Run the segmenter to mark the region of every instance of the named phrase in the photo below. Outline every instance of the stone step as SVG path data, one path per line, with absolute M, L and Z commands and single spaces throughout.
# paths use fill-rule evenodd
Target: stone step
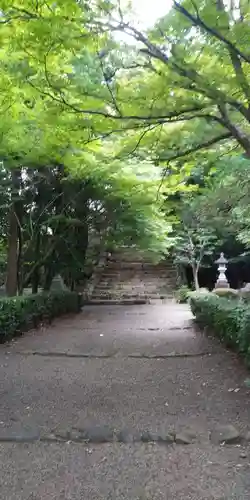
M 109 305 L 107 306 L 114 305 L 138 305 L 149 304 L 157 302 L 168 301 L 172 301 L 174 297 L 170 296 L 167 296 L 169 297 L 160 298 L 156 298 L 136 299 L 97 299 L 91 298 L 85 301 L 84 304 L 87 305 Z
M 146 268 L 151 269 L 155 268 L 158 269 L 167 269 L 175 267 L 171 264 L 172 263 L 156 265 L 148 263 L 138 262 L 139 261 L 130 262 L 122 261 L 124 262 L 118 261 L 108 261 L 107 263 L 107 267 L 114 268 L 118 267 L 127 268 L 134 268 L 136 267 L 146 269 Z
M 140 263 L 134 262 L 135 263 L 121 262 L 107 262 L 106 264 L 106 268 L 115 269 L 119 268 L 134 269 L 150 269 L 148 270 L 157 269 L 173 269 L 176 267 L 172 265 L 157 265 Z
M 176 285 L 176 271 L 171 261 L 163 262 L 157 265 L 147 262 L 139 255 L 133 252 L 134 250 L 124 254 L 124 249 L 111 256 L 102 272 L 96 284 L 92 293 L 91 300 L 97 303 L 116 303 L 140 301 L 147 302 L 150 300 L 158 300 L 167 298 L 173 298 L 173 291 Z
M 114 278 L 109 280 L 105 278 L 98 281 L 97 284 L 104 284 L 106 285 L 112 283 L 123 283 L 127 284 L 129 283 L 138 285 L 139 284 L 145 283 L 147 285 L 153 285 L 157 284 L 161 286 L 165 283 L 167 283 L 166 284 L 170 282 L 171 284 L 176 281 L 173 279 L 162 279 L 158 278 L 154 279 L 150 279 L 150 280 L 145 277 L 144 279 L 129 279 L 122 277 L 117 276 Z
M 171 276 L 176 277 L 176 273 L 174 271 L 164 272 L 166 271 L 158 272 L 152 272 L 144 271 L 142 270 L 139 274 L 139 272 L 124 270 L 117 270 L 115 273 L 112 269 L 112 272 L 107 272 L 107 270 L 106 270 L 102 273 L 101 277 L 108 277 L 108 278 L 117 276 L 118 275 L 132 277 L 132 276 L 141 277 L 151 277 L 155 278 L 157 277 L 161 279 L 165 278 L 166 279 L 170 277 Z
M 126 296 L 121 295 L 121 296 L 114 294 L 110 294 L 102 295 L 94 294 L 91 296 L 91 300 L 142 300 L 155 299 L 153 300 L 160 299 L 171 298 L 174 296 L 171 294 L 152 294 L 124 295 Z
M 115 280 L 122 279 L 126 281 L 139 281 L 137 282 L 144 281 L 148 282 L 161 281 L 159 282 L 166 281 L 176 279 L 176 275 L 171 275 L 163 276 L 142 274 L 140 275 L 133 275 L 127 276 L 129 275 L 124 275 L 121 273 L 117 273 L 114 275 L 102 275 L 99 281 L 110 281 Z
M 139 278 L 148 279 L 157 279 L 157 278 L 161 280 L 165 279 L 174 278 L 176 279 L 176 273 L 172 272 L 166 273 L 149 273 L 145 272 L 137 273 L 122 272 L 118 271 L 115 273 L 108 273 L 106 272 L 101 275 L 100 279 L 106 278 L 111 279 L 109 278 L 114 278 L 117 276 L 121 276 L 125 278 L 136 278 L 141 279 Z
M 89 300 L 85 301 L 85 304 L 94 305 L 141 305 L 149 303 L 149 300 L 147 299 L 98 299 L 92 298 Z
M 118 265 L 116 266 L 107 266 L 105 269 L 105 273 L 114 273 L 118 271 L 124 272 L 143 273 L 151 273 L 155 275 L 155 274 L 159 273 L 159 274 L 163 273 L 168 274 L 171 272 L 175 272 L 176 271 L 171 268 L 160 268 L 156 269 L 152 268 L 136 267 L 136 266 L 131 267 Z
M 173 284 L 169 283 L 165 284 L 161 286 L 157 285 L 149 285 L 151 286 L 143 285 L 131 285 L 133 286 L 125 285 L 123 286 L 122 284 L 118 283 L 117 284 L 113 283 L 112 285 L 112 289 L 121 290 L 153 290 L 172 289 Z M 95 289 L 102 290 L 104 291 L 110 288 L 110 286 L 105 284 L 101 284 L 96 286 Z
M 150 295 L 148 294 L 150 293 L 145 290 L 138 290 L 134 291 L 126 290 L 107 290 L 109 289 L 102 291 L 98 290 L 94 290 L 93 296 L 94 295 L 102 296 L 107 295 L 112 295 L 124 297 L 135 297 L 143 295 L 143 296 Z M 158 292 L 152 292 L 153 295 L 158 294 Z
M 114 280 L 101 280 L 97 283 L 100 284 L 104 284 L 105 286 L 111 283 L 111 284 L 116 283 L 122 283 L 134 285 L 138 285 L 146 283 L 145 284 L 145 286 L 151 285 L 153 286 L 157 285 L 158 286 L 162 286 L 165 284 L 171 283 L 171 284 L 176 281 L 172 279 L 166 280 L 159 280 L 161 279 L 149 280 L 144 279 L 139 280 L 125 279 L 123 281 L 121 277 L 120 281 L 118 277 Z
M 117 276 L 122 276 L 130 278 L 131 277 L 137 277 L 139 278 L 144 277 L 156 279 L 155 278 L 163 279 L 167 279 L 170 277 L 176 277 L 176 273 L 172 272 L 163 272 L 155 273 L 141 271 L 140 273 L 136 272 L 132 272 L 124 271 L 117 270 L 117 272 L 108 272 L 104 271 L 100 277 L 103 278 L 114 278 Z
M 98 283 L 103 282 L 107 283 L 115 281 L 119 281 L 141 283 L 141 282 L 150 283 L 161 283 L 170 281 L 174 281 L 176 280 L 174 276 L 163 277 L 153 276 L 146 276 L 148 275 L 140 276 L 130 276 L 130 277 L 117 274 L 115 276 L 111 277 L 106 277 L 108 276 L 102 277 L 99 281 L 98 279 Z
M 159 296 L 168 295 L 172 293 L 171 289 L 161 291 L 157 290 L 136 290 L 131 291 L 127 290 L 111 290 L 109 289 L 100 291 L 95 289 L 92 295 L 104 296 L 105 295 L 112 295 L 121 296 L 126 297 L 124 296 L 134 297 L 143 295 L 148 296 L 154 296 L 158 295 Z

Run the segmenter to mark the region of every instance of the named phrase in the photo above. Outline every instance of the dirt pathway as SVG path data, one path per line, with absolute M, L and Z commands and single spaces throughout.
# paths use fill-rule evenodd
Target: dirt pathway
M 210 339 L 195 331 L 188 308 L 172 304 L 140 306 L 86 307 L 80 316 L 57 321 L 49 328 L 28 334 L 9 345 L 0 347 L 0 392 L 1 396 L 0 419 L 0 495 L 2 500 L 164 500 L 246 500 L 250 498 L 250 391 L 244 382 L 249 375 L 237 358 Z

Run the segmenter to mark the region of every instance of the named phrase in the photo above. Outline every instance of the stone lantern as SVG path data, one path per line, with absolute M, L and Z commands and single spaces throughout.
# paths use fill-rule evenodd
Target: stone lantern
M 228 262 L 224 255 L 224 253 L 221 253 L 219 259 L 214 262 L 218 265 L 218 269 L 219 275 L 217 281 L 215 285 L 215 289 L 220 288 L 230 288 L 226 275 L 227 265 Z

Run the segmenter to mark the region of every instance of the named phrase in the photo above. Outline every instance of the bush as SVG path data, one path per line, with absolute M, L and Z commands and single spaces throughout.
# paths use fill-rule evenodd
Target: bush
M 242 317 L 241 324 L 241 334 L 239 340 L 239 352 L 243 354 L 245 356 L 248 366 L 250 366 L 250 308 L 249 305 L 246 309 L 245 313 Z
M 201 294 L 203 295 L 206 294 L 210 294 L 209 290 L 208 289 L 203 287 L 204 288 L 200 288 L 197 292 L 197 290 L 191 291 L 189 291 L 189 298 L 193 296 L 199 295 L 198 296 Z
M 49 322 L 56 317 L 68 313 L 76 313 L 80 311 L 81 307 L 81 297 L 77 292 L 64 291 L 54 292 L 8 298 L 4 298 L 0 299 L 0 344 L 16 336 L 20 335 L 24 332 L 35 327 L 37 327 L 40 322 Z
M 206 293 L 210 293 L 208 289 L 204 287 L 200 288 L 198 292 L 195 293 L 204 293 L 202 294 Z
M 193 294 L 190 298 L 190 304 L 192 312 L 196 318 L 197 323 L 203 327 L 207 327 L 216 334 L 216 336 L 228 346 L 240 352 L 244 355 L 248 362 L 250 361 L 250 307 L 242 301 L 229 299 L 224 297 L 220 297 L 213 293 L 206 294 L 208 295 Z
M 175 291 L 175 298 L 178 303 L 185 303 L 188 301 L 189 295 L 191 291 L 188 286 L 184 285 L 183 284 L 180 288 Z
M 204 294 L 210 294 L 209 290 L 205 288 L 200 288 L 199 291 L 191 291 L 189 292 L 188 301 L 190 303 L 192 297 L 196 297 L 197 296 L 199 297 L 200 295 L 204 296 Z
M 242 288 L 238 290 L 238 296 L 243 300 L 246 302 L 250 302 L 250 290 L 248 289 L 246 289 Z

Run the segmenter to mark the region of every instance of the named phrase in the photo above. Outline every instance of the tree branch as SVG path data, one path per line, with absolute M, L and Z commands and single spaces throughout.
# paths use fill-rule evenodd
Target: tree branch
M 160 162 L 167 161 L 172 161 L 187 156 L 192 153 L 194 153 L 202 149 L 205 149 L 211 146 L 229 138 L 233 135 L 229 132 L 227 132 L 221 135 L 199 144 L 195 146 L 193 146 L 185 151 L 180 151 L 171 156 L 166 158 L 162 157 L 161 157 L 156 160 Z
M 197 15 L 195 16 L 189 12 L 181 5 L 175 0 L 174 1 L 174 8 L 188 19 L 194 24 L 202 29 L 222 42 L 232 51 L 246 62 L 250 64 L 250 56 L 244 53 L 234 45 L 231 41 L 226 38 L 214 28 L 208 25 L 202 20 L 198 14 L 197 9 L 196 11 Z
M 239 57 L 235 52 L 231 51 L 230 50 L 230 55 L 233 67 L 234 67 L 235 75 L 238 80 L 239 83 L 248 102 L 249 107 L 250 105 L 250 86 L 246 77 L 243 70 L 241 61 Z M 249 114 L 249 119 L 250 117 L 250 112 Z
M 145 127 L 143 131 L 140 135 L 140 136 L 135 145 L 131 151 L 128 152 L 126 156 L 129 156 L 135 153 L 143 139 L 146 135 L 146 134 L 150 132 L 162 124 L 158 123 L 157 124 L 151 125 L 149 125 L 145 130 Z M 124 158 L 124 155 L 119 155 L 115 157 L 118 158 Z
M 199 93 L 210 99 L 215 101 L 218 103 L 222 102 L 230 104 L 233 107 L 238 111 L 249 121 L 250 118 L 249 109 L 244 106 L 241 102 L 234 99 L 230 96 L 226 96 L 222 91 L 215 88 L 207 83 L 204 85 L 200 76 L 196 71 L 187 67 L 183 61 L 183 66 L 180 66 L 179 63 L 175 61 L 171 63 L 176 72 L 180 75 L 190 80 L 190 84 L 184 85 L 183 84 L 183 88 Z
M 189 67 L 184 61 L 178 61 L 174 55 L 171 57 L 163 52 L 162 49 L 148 39 L 145 35 L 135 28 L 121 22 L 120 26 L 120 30 L 135 38 L 137 40 L 141 42 L 147 47 L 144 51 L 147 55 L 158 60 L 171 67 L 179 75 L 190 80 L 190 90 L 199 92 L 208 98 L 214 100 L 218 103 L 223 102 L 228 103 L 238 111 L 249 121 L 250 118 L 249 113 L 249 109 L 245 107 L 242 103 L 226 95 L 220 90 L 207 82 L 193 67 Z M 187 88 L 184 84 L 183 88 Z M 112 25 L 110 27 L 112 30 Z
M 65 98 L 62 93 L 58 89 L 59 97 L 47 91 L 40 89 L 34 85 L 32 81 L 28 80 L 26 82 L 30 85 L 38 92 L 42 95 L 46 96 L 55 101 L 61 104 L 63 104 L 68 108 L 77 113 L 82 114 L 86 114 L 100 116 L 114 120 L 119 121 L 130 120 L 141 121 L 153 123 L 156 121 L 160 123 L 164 123 L 164 121 L 170 120 L 178 117 L 181 121 L 185 121 L 185 114 L 191 113 L 196 111 L 200 111 L 204 109 L 204 105 L 198 105 L 190 107 L 177 111 L 172 111 L 165 115 L 126 115 L 124 116 L 120 114 L 119 115 L 100 110 L 82 109 L 77 107 L 77 105 L 67 102 Z
M 247 153 L 247 156 L 250 156 L 250 141 L 249 137 L 245 134 L 245 132 L 240 129 L 239 126 L 234 125 L 231 121 L 228 115 L 227 110 L 225 105 L 221 104 L 218 108 L 221 114 L 225 127 L 230 131 L 232 136 L 234 137 Z
M 106 86 L 110 95 L 111 99 L 112 102 L 115 109 L 119 116 L 122 116 L 122 114 L 119 107 L 109 81 L 103 65 L 102 59 L 100 58 L 99 57 L 101 69 L 102 71 Z

